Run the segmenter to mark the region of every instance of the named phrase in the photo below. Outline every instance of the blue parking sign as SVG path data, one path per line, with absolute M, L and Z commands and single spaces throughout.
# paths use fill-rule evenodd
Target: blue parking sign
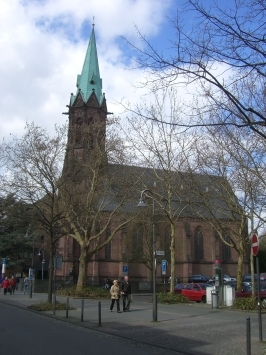
M 127 274 L 128 272 L 128 266 L 124 265 L 123 264 L 122 269 L 123 274 Z
M 161 265 L 162 275 L 166 275 L 167 267 L 167 261 L 166 260 L 162 260 Z

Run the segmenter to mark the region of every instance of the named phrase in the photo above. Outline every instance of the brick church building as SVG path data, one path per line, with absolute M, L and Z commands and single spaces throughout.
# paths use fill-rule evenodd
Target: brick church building
M 102 128 L 97 131 L 102 140 L 101 149 L 105 152 L 105 138 L 108 113 L 105 95 L 102 91 L 102 80 L 100 75 L 94 27 L 93 26 L 81 74 L 77 78 L 77 90 L 75 94 L 71 94 L 70 102 L 68 106 L 69 127 L 64 169 L 71 164 L 83 166 L 90 164 L 89 159 L 93 159 L 93 138 L 86 127 L 97 124 Z M 186 281 L 191 274 L 206 274 L 213 277 L 214 271 L 214 260 L 221 260 L 224 273 L 236 277 L 238 254 L 234 249 L 223 243 L 206 218 L 201 218 L 191 209 L 181 212 L 175 222 L 176 254 L 175 274 L 177 278 Z M 87 276 L 88 283 L 102 283 L 105 278 L 120 279 L 125 275 L 129 276 L 132 282 L 140 285 L 151 281 L 151 271 L 146 265 L 144 255 L 139 259 L 133 255 L 137 251 L 142 252 L 144 240 L 143 235 L 134 226 L 130 225 L 126 228 L 122 228 L 116 234 L 113 239 L 93 256 L 88 263 Z M 60 239 L 57 245 L 57 255 L 60 265 L 56 272 L 57 277 L 67 281 L 71 274 L 76 281 L 79 268 L 80 246 L 71 236 L 67 235 Z M 161 261 L 166 260 L 170 264 L 170 235 L 169 226 L 161 213 L 160 218 L 156 216 L 156 250 L 164 252 L 157 256 L 156 278 L 158 283 L 163 281 L 164 276 L 167 280 L 170 275 L 170 268 L 167 268 L 165 275 L 162 276 Z M 133 197 L 132 202 L 128 211 L 132 213 L 139 200 L 141 190 L 145 188 L 151 189 L 154 179 L 153 171 L 147 168 L 122 165 L 119 168 L 120 173 L 143 180 Z M 104 160 L 108 169 L 114 169 L 117 165 L 108 163 L 107 152 Z M 151 225 L 151 220 L 146 216 L 146 224 Z M 151 228 L 147 226 L 147 230 L 151 235 Z M 106 234 L 111 233 L 107 229 Z M 135 199 L 135 206 L 132 204 Z

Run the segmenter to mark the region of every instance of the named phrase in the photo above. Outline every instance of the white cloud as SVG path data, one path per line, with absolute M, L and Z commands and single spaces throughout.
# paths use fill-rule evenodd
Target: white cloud
M 159 33 L 167 11 L 173 0 L 92 0 L 88 1 L 80 0 L 73 2 L 62 0 L 9 0 L 1 3 L 0 22 L 0 64 L 1 76 L 0 99 L 1 110 L 0 115 L 0 137 L 8 137 L 10 133 L 19 135 L 25 124 L 26 120 L 43 126 L 52 129 L 55 123 L 61 124 L 68 119 L 61 113 L 66 110 L 65 106 L 69 103 L 70 93 L 75 92 L 76 76 L 80 73 L 87 48 L 91 27 L 88 23 L 95 17 L 95 27 L 101 76 L 103 80 L 103 90 L 106 94 L 108 102 L 108 109 L 115 112 L 117 108 L 113 103 L 125 96 L 129 101 L 137 97 L 135 90 L 130 84 L 142 78 L 142 72 L 125 70 L 126 63 L 130 62 L 126 52 L 122 52 L 121 36 L 127 37 L 134 41 L 138 41 L 138 36 L 135 29 L 134 24 L 145 34 L 149 36 L 155 36 Z

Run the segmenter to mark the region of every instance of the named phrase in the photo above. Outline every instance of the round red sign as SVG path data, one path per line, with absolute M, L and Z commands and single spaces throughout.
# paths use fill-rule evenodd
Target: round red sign
M 256 234 L 255 233 L 252 237 L 252 251 L 254 256 L 256 256 L 258 253 L 259 247 L 258 238 Z

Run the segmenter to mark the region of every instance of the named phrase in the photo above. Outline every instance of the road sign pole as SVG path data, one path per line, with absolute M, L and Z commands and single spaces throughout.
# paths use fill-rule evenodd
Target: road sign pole
M 262 341 L 262 328 L 261 309 L 261 304 L 260 285 L 260 276 L 259 263 L 259 259 L 258 255 L 259 247 L 258 236 L 255 234 L 253 234 L 252 239 L 252 252 L 254 257 L 256 257 L 256 262 L 257 282 L 257 296 L 258 314 L 259 334 L 259 341 L 263 342 Z
M 256 262 L 257 280 L 257 293 L 258 311 L 258 315 L 259 333 L 259 341 L 261 342 L 263 341 L 262 332 L 262 325 L 261 308 L 261 303 L 260 286 L 260 277 L 259 262 L 259 258 L 260 257 L 256 256 Z

